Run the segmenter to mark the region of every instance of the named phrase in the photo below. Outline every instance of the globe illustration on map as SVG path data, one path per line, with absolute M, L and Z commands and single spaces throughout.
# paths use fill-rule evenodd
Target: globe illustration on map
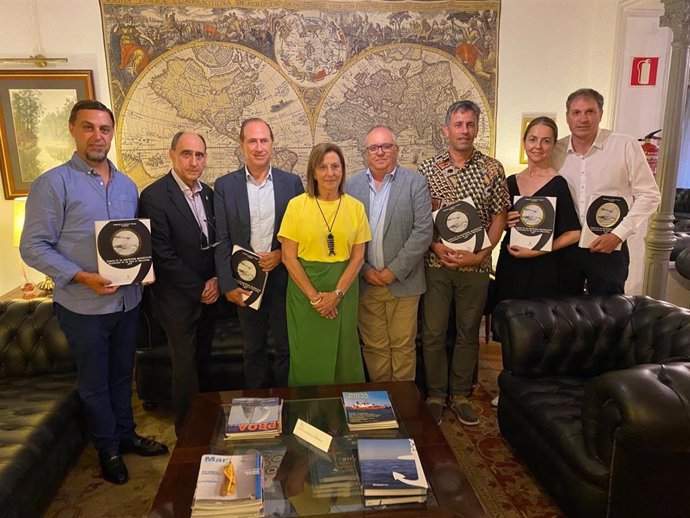
M 341 28 L 333 21 L 319 17 L 317 12 L 288 15 L 283 21 L 276 32 L 274 47 L 278 64 L 293 80 L 302 86 L 315 86 L 328 82 L 342 68 L 348 57 L 348 47 L 347 40 Z
M 301 101 L 290 82 L 273 62 L 247 47 L 226 43 L 199 42 L 180 47 L 157 58 L 137 79 L 123 103 L 118 121 L 120 130 L 119 149 L 124 171 L 142 188 L 167 172 L 170 167 L 168 152 L 173 135 L 178 131 L 192 131 L 203 135 L 207 143 L 207 166 L 202 179 L 211 184 L 221 175 L 238 167 L 242 161 L 239 145 L 240 122 L 251 117 L 261 117 L 271 125 L 275 138 L 272 165 L 288 171 L 304 172 L 312 142 L 311 127 Z
M 404 45 L 390 45 L 363 54 L 341 71 L 326 91 L 320 107 L 314 142 L 331 141 L 340 144 L 345 154 L 348 176 L 366 167 L 363 141 L 368 130 L 375 125 L 383 124 L 391 127 L 397 135 L 400 148 L 398 163 L 415 171 L 421 161 L 448 148 L 442 130 L 447 108 L 453 102 L 462 99 L 469 99 L 477 103 L 482 111 L 475 145 L 480 151 L 489 153 L 491 145 L 489 105 L 475 81 L 460 63 L 445 54 L 428 47 Z

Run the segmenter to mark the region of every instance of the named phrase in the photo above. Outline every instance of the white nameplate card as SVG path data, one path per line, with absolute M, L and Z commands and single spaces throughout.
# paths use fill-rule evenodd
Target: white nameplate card
M 310 424 L 298 418 L 293 431 L 293 434 L 310 444 L 323 451 L 328 452 L 333 437 Z

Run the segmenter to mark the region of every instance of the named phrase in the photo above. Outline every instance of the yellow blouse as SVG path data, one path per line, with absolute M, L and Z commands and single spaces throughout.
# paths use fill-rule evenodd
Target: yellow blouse
M 278 235 L 279 240 L 287 238 L 298 243 L 298 257 L 308 261 L 331 262 L 341 262 L 349 259 L 351 251 L 353 245 L 367 242 L 371 240 L 371 234 L 363 203 L 346 194 L 341 196 L 342 202 L 338 211 L 339 200 L 331 201 L 318 201 L 319 207 L 315 197 L 310 197 L 305 193 L 290 200 L 285 213 Z M 332 233 L 334 237 L 335 255 L 330 255 L 327 244 L 328 228 L 326 221 L 332 226 Z

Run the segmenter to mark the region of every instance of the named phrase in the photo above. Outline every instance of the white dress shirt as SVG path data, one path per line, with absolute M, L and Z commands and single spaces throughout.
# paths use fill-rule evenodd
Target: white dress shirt
M 273 182 L 272 175 L 272 168 L 270 168 L 267 176 L 264 182 L 260 184 L 254 179 L 245 166 L 246 181 L 250 215 L 250 243 L 254 252 L 267 252 L 271 251 L 273 240 L 275 221 L 275 203 Z
M 571 136 L 560 138 L 553 152 L 553 165 L 567 181 L 582 225 L 586 224 L 585 220 L 588 206 L 593 196 L 619 196 L 625 199 L 629 208 L 628 214 L 612 232 L 624 241 L 640 227 L 643 223 L 656 209 L 660 202 L 660 193 L 640 146 L 632 137 L 615 133 L 605 129 L 599 129 L 595 141 L 585 154 L 577 154 L 572 146 Z

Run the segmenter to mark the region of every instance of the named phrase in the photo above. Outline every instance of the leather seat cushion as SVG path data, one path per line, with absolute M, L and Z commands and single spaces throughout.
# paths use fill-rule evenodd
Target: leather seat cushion
M 522 417 L 521 422 L 528 423 L 533 428 L 532 432 L 550 445 L 551 449 L 560 452 L 563 461 L 571 470 L 590 483 L 602 487 L 607 487 L 609 473 L 608 468 L 587 453 L 583 439 L 581 409 L 585 380 L 565 376 L 530 379 L 515 377 L 504 371 L 499 378 L 501 402 L 509 406 Z
M 53 488 L 57 489 L 86 443 L 87 435 L 80 402 L 76 389 L 76 374 L 50 374 L 33 377 L 7 378 L 0 381 L 0 509 L 8 510 L 8 516 L 14 516 L 9 509 L 18 510 L 25 508 L 17 515 L 30 516 L 30 509 L 42 509 L 45 501 L 49 502 L 54 496 Z

